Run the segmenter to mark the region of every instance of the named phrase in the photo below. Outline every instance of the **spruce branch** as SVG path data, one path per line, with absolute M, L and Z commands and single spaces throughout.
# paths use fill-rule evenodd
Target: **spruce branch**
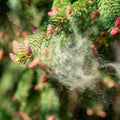
M 54 1 L 53 6 L 56 6 L 57 3 L 57 5 L 60 4 L 64 5 L 61 7 L 64 9 L 58 9 L 58 10 L 57 14 L 51 17 L 50 18 L 48 23 L 52 23 L 53 28 L 52 28 L 54 32 L 52 36 L 49 36 L 46 34 L 47 28 L 44 28 L 44 30 L 37 32 L 39 34 L 35 34 L 31 36 L 30 37 L 28 41 L 29 45 L 30 44 L 33 54 L 33 56 L 26 57 L 21 50 L 17 53 L 16 53 L 15 57 L 17 57 L 17 61 L 23 63 L 25 63 L 27 60 L 28 59 L 39 54 L 39 51 L 41 44 L 49 45 L 51 38 L 57 34 L 59 34 L 59 31 L 62 30 L 63 30 L 63 28 L 65 25 L 68 20 L 69 22 L 69 18 L 66 14 L 67 5 L 70 4 L 68 0 L 63 0 L 65 1 Z M 77 6 L 81 7 L 80 6 L 84 7 L 86 4 L 87 6 L 90 1 L 85 1 L 80 4 L 82 5 L 78 4 L 79 3 L 81 2 L 79 1 L 76 3 L 74 3 L 73 8 L 74 9 L 76 6 Z M 70 14 L 69 12 L 69 14 L 72 16 L 70 17 L 74 16 L 75 13 L 76 14 L 77 10 L 79 11 L 80 9 L 77 9 L 76 11 L 76 8 L 74 13 L 74 10 L 73 11 L 73 13 Z
M 26 100 L 29 95 L 29 91 L 31 87 L 32 81 L 33 80 L 31 76 L 32 76 L 33 72 L 32 74 L 32 70 L 27 70 L 25 71 L 24 72 L 24 73 L 21 78 L 16 91 L 15 96 L 14 94 L 15 99 L 19 100 L 21 103 L 23 101 L 24 102 L 25 98 Z
M 75 14 L 83 8 L 90 4 L 91 2 L 91 0 L 79 0 L 75 2 L 74 2 L 72 6 L 73 12 L 72 14 L 74 15 Z
M 100 12 L 100 20 L 101 20 L 103 24 L 106 29 L 110 29 L 113 25 L 114 24 L 114 20 L 120 15 L 120 1 L 118 0 L 98 0 L 98 8 Z

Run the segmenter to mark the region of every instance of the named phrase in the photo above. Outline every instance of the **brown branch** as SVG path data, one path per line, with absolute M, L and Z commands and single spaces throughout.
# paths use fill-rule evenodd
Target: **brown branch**
M 115 16 L 113 10 L 112 6 L 110 2 L 110 0 L 107 0 L 110 7 L 110 10 L 113 18 Z
M 74 10 L 74 12 L 72 12 L 72 15 L 76 14 L 76 13 L 84 7 L 85 7 L 91 3 L 92 1 L 93 0 L 88 0 L 88 1 L 77 9 Z

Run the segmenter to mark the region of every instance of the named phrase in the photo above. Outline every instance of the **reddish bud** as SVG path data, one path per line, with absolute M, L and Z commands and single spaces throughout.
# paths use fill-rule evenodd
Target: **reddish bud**
M 19 104 L 20 102 L 20 100 L 15 97 L 12 97 L 12 101 L 15 103 Z
M 22 36 L 24 40 L 28 40 L 29 38 L 29 33 L 27 32 L 22 32 Z
M 101 36 L 103 37 L 107 36 L 107 32 L 103 31 L 102 33 L 101 31 Z
M 56 7 L 52 7 L 51 9 L 52 11 L 57 13 L 58 11 Z
M 38 64 L 34 61 L 33 61 L 29 63 L 28 66 L 30 68 L 32 68 L 36 66 Z
M 86 112 L 88 116 L 94 115 L 93 114 L 93 110 L 92 109 L 88 109 Z
M 111 33 L 112 36 L 117 36 L 119 33 L 119 29 L 117 28 L 113 28 L 110 33 Z
M 46 75 L 42 75 L 44 76 L 41 76 L 41 82 L 43 83 L 48 81 L 49 79 Z
M 51 24 L 48 24 L 47 29 L 48 31 L 52 31 L 53 29 Z
M 9 55 L 12 61 L 13 60 L 15 62 L 17 62 L 18 61 L 16 57 L 13 53 L 10 53 Z
M 48 16 L 53 16 L 57 14 L 58 12 L 57 8 L 53 7 L 52 7 L 50 12 L 48 12 Z
M 54 75 L 56 75 L 60 72 L 57 70 L 53 70 L 52 73 Z
M 18 31 L 17 33 L 16 31 L 16 36 L 21 37 L 23 36 L 23 33 Z
M 36 28 L 38 27 L 32 26 L 32 30 L 33 32 L 37 32 L 38 29 Z
M 110 81 L 108 84 L 108 87 L 111 88 L 115 87 L 115 82 L 114 81 Z
M 37 65 L 43 70 L 46 70 L 47 68 L 47 66 L 41 62 L 40 61 Z
M 3 58 L 3 51 L 0 51 L 0 62 Z
M 106 117 L 106 112 L 102 111 L 100 111 L 97 113 L 99 117 L 104 118 Z
M 30 68 L 34 68 L 33 67 L 37 66 L 37 65 L 39 62 L 39 58 L 34 58 L 36 59 L 32 59 L 34 60 L 28 64 L 29 69 Z
M 91 48 L 94 54 L 96 55 L 98 53 L 97 48 L 94 44 L 92 47 L 91 45 Z
M 100 15 L 99 11 L 97 10 L 91 14 L 91 19 L 94 19 Z
M 48 11 L 48 16 L 54 16 L 54 14 L 51 10 L 49 13 Z
M 48 36 L 53 34 L 53 28 L 51 24 L 48 24 L 47 28 L 47 32 L 46 33 Z
M 32 51 L 30 45 L 27 43 L 25 43 L 24 47 L 24 51 L 26 56 L 30 56 L 32 53 Z
M 118 27 L 120 27 L 120 17 L 118 17 L 115 22 L 115 26 Z
M 47 120 L 55 120 L 55 118 L 52 114 L 52 116 L 49 116 Z
M 38 84 L 34 86 L 34 90 L 38 90 L 42 87 L 40 86 L 42 85 Z
M 71 13 L 71 9 L 70 6 L 67 6 L 66 10 L 66 14 L 68 17 Z
M 17 53 L 19 50 L 20 46 L 18 42 L 14 40 L 12 43 L 12 48 L 14 53 Z

